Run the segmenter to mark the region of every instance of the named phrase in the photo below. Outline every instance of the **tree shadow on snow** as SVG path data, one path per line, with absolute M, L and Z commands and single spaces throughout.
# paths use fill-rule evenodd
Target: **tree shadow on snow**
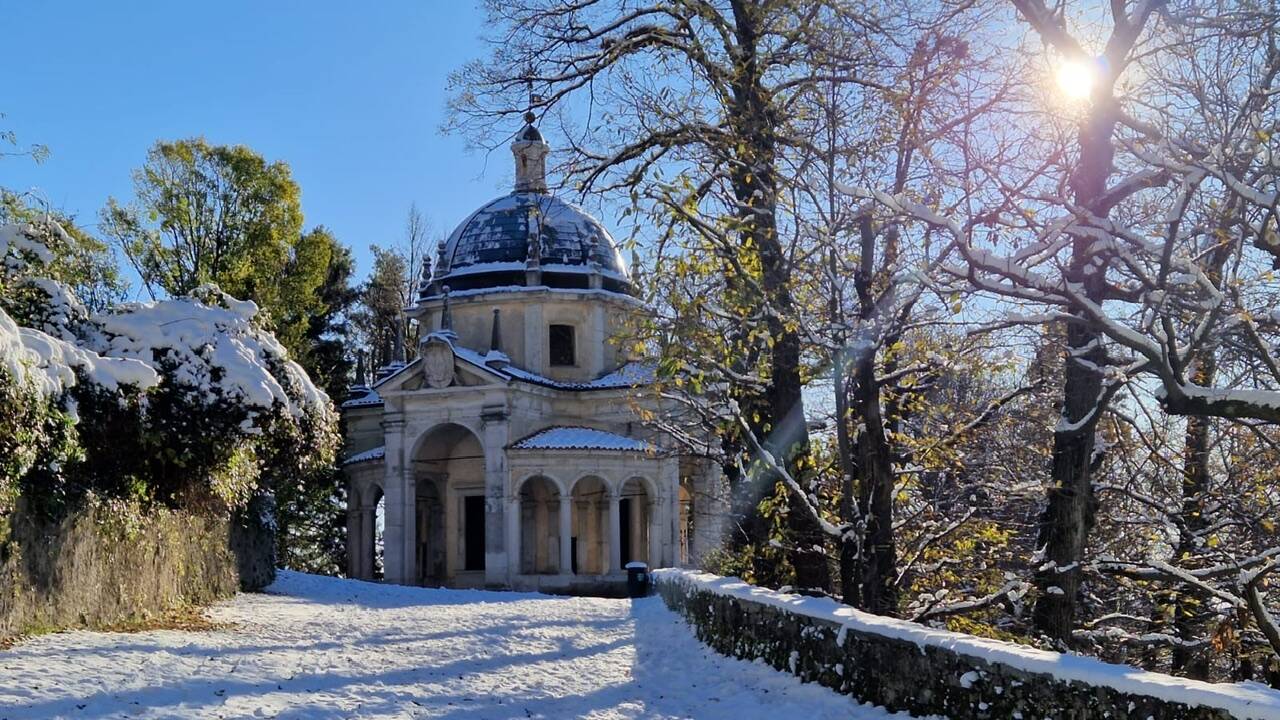
M 294 705 L 276 717 L 315 717 L 329 710 L 340 716 L 346 715 L 321 698 L 367 684 L 361 692 L 367 699 L 358 713 L 368 713 L 367 709 L 390 704 L 396 697 L 394 708 L 401 713 L 412 696 L 411 685 L 427 682 L 441 682 L 466 675 L 502 672 L 509 668 L 545 661 L 580 658 L 610 651 L 631 642 L 628 636 L 610 642 L 578 648 L 567 638 L 561 639 L 557 649 L 534 653 L 503 654 L 488 658 L 470 657 L 442 665 L 353 674 L 340 673 L 299 673 L 285 679 L 272 678 L 258 683 L 224 675 L 207 679 L 191 677 L 178 682 L 117 691 L 105 690 L 86 696 L 52 699 L 14 708 L 5 708 L 0 716 L 11 719 L 74 716 L 80 718 L 119 717 L 123 708 L 156 710 L 171 709 L 167 716 L 184 717 L 203 712 L 234 699 L 238 705 L 244 705 L 252 697 L 276 692 L 317 695 L 320 705 L 312 704 L 308 708 Z M 438 696 L 432 695 L 431 705 L 436 705 Z M 258 652 L 270 652 L 267 648 L 257 647 Z

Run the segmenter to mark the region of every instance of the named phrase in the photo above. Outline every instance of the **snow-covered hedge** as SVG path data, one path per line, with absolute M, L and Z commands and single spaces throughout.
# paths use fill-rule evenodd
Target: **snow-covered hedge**
M 812 598 L 754 587 L 737 579 L 677 569 L 656 570 L 657 589 L 669 607 L 686 617 L 700 639 L 723 654 L 761 662 L 874 704 L 919 715 L 937 714 L 956 719 L 1078 717 L 1198 720 L 1219 719 L 1280 720 L 1280 692 L 1256 683 L 1214 684 L 1143 671 L 1082 656 L 1067 655 L 931 628 L 910 622 L 867 614 L 825 598 Z
M 98 313 L 89 312 L 66 285 L 43 274 L 65 234 L 55 223 L 0 226 L 0 414 L 22 422 L 0 421 L 0 448 L 6 459 L 0 467 L 0 516 L 13 507 L 18 496 L 53 511 L 80 494 L 117 495 L 178 505 L 232 508 L 243 506 L 258 488 L 330 465 L 337 445 L 336 416 L 331 403 L 258 320 L 258 307 L 206 285 L 186 297 L 123 305 Z

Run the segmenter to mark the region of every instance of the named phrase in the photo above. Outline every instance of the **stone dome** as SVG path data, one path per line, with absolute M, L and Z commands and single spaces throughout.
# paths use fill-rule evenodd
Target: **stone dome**
M 517 168 L 516 191 L 490 201 L 467 217 L 438 249 L 429 280 L 422 285 L 422 298 L 440 294 L 446 286 L 452 291 L 521 286 L 542 286 L 556 288 L 595 288 L 624 293 L 631 292 L 630 279 L 615 242 L 601 223 L 579 207 L 546 193 L 542 160 L 548 149 L 540 133 L 530 123 L 518 134 L 512 146 Z

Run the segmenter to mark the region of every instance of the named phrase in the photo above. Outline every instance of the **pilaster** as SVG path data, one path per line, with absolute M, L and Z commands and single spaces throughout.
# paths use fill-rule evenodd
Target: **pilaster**
M 413 510 L 415 498 L 407 490 L 405 483 L 406 472 L 405 425 L 403 414 L 398 412 L 387 412 L 383 420 L 385 454 L 383 487 L 385 518 L 383 550 L 384 576 L 387 582 L 399 584 L 412 584 L 412 554 L 406 557 L 406 548 L 412 549 L 413 533 Z

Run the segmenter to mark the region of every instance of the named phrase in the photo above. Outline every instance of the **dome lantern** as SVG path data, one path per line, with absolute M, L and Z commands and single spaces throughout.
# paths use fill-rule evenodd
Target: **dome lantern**
M 515 161 L 516 177 L 514 190 L 518 193 L 528 192 L 535 193 L 547 193 L 545 162 L 549 147 L 533 123 L 536 118 L 531 111 L 524 115 L 526 124 L 516 137 L 511 146 Z

